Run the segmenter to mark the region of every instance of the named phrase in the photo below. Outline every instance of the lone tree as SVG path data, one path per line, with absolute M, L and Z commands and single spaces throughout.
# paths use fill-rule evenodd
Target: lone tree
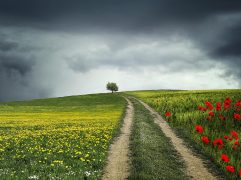
M 106 86 L 107 90 L 113 91 L 112 92 L 112 93 L 118 91 L 118 87 L 116 83 L 112 82 L 108 82 Z

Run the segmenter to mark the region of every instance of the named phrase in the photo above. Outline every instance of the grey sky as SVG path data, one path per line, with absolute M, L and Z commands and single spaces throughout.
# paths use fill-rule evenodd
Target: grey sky
M 109 81 L 114 81 L 118 83 L 121 90 L 148 89 L 192 89 L 241 88 L 241 0 L 205 0 L 201 1 L 185 0 L 126 0 L 122 1 L 108 0 L 99 1 L 90 0 L 86 1 L 76 0 L 45 0 L 41 1 L 33 0 L 24 0 L 20 1 L 10 0 L 0 1 L 0 101 L 60 96 L 76 94 L 105 92 L 105 84 Z

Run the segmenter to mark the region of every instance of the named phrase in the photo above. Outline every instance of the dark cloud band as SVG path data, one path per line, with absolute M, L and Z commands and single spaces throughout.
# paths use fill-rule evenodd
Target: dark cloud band
M 241 0 L 202 0 L 198 1 L 190 0 L 125 0 L 119 1 L 109 0 L 22 0 L 0 0 L 0 19 L 1 23 L 0 32 L 0 101 L 28 98 L 50 96 L 57 87 L 53 86 L 54 76 L 57 80 L 59 75 L 49 72 L 51 78 L 44 76 L 48 68 L 57 69 L 64 66 L 63 72 L 72 69 L 76 73 L 86 74 L 94 69 L 107 67 L 111 69 L 131 70 L 141 68 L 148 68 L 165 67 L 166 73 L 191 71 L 198 72 L 209 68 L 209 64 L 223 64 L 225 77 L 235 77 L 241 86 L 241 25 Z M 76 41 L 73 37 L 85 37 L 73 46 Z M 88 48 L 88 43 L 93 35 L 94 41 Z M 2 35 L 3 28 L 8 29 Z M 40 79 L 41 83 L 35 82 Z

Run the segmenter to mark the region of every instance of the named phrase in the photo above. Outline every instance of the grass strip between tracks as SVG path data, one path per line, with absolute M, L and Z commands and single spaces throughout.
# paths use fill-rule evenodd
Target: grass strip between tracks
M 145 107 L 132 98 L 133 105 L 135 110 L 134 117 L 133 129 L 131 137 L 131 151 L 132 167 L 131 174 L 129 179 L 188 179 L 188 178 L 185 172 L 185 166 L 182 160 L 179 155 L 174 148 L 170 141 L 163 133 L 158 125 L 154 123 L 153 117 L 150 114 L 148 110 L 144 108 Z

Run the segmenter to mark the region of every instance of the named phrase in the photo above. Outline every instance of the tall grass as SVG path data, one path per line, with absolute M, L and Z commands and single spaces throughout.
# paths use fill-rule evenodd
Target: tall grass
M 169 122 L 171 126 L 177 129 L 182 130 L 188 133 L 190 139 L 201 147 L 206 154 L 211 157 L 213 161 L 221 166 L 223 170 L 231 179 L 240 178 L 241 162 L 241 148 L 239 143 L 241 132 L 241 119 L 237 118 L 240 116 L 240 106 L 237 106 L 237 102 L 241 100 L 241 90 L 213 90 L 211 91 L 148 91 L 130 92 L 127 94 L 133 95 L 143 100 L 159 112 Z M 228 161 L 226 162 L 222 158 L 223 154 L 228 156 Z M 165 117 L 165 112 L 171 112 L 171 117 Z M 217 104 L 219 101 L 221 105 L 218 109 Z M 231 165 L 234 169 L 234 173 L 230 167 Z M 233 135 L 235 131 L 238 135 Z M 210 106 L 211 103 L 212 109 Z

